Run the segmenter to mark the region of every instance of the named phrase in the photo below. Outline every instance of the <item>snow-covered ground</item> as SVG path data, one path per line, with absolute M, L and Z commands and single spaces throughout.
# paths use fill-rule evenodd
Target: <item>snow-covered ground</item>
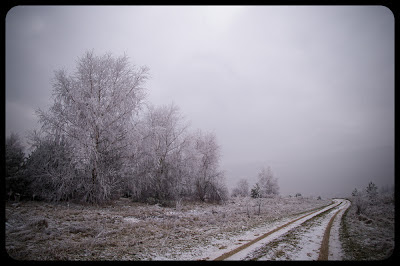
M 386 259 L 393 255 L 398 256 L 394 251 L 395 241 L 395 209 L 394 194 L 385 194 L 383 195 L 378 195 L 374 200 L 370 201 L 367 198 L 363 199 L 363 207 L 359 213 L 357 211 L 357 200 L 354 196 L 350 198 L 352 203 L 348 211 L 343 217 L 343 222 L 341 225 L 340 230 L 344 260 L 379 260 Z
M 260 256 L 259 260 L 317 260 L 318 258 L 324 234 L 329 222 L 334 215 L 338 212 L 333 221 L 334 225 L 340 224 L 340 215 L 349 205 L 349 201 L 344 201 L 344 204 L 341 205 L 329 212 L 314 216 L 315 218 L 308 220 L 279 238 L 274 240 L 273 242 L 269 244 L 270 249 L 268 249 L 266 244 L 262 249 L 268 251 L 265 255 Z M 328 260 L 340 260 L 342 255 L 341 247 L 338 230 L 331 230 L 329 240 L 329 254 L 332 254 Z
M 96 206 L 59 203 L 29 202 L 6 202 L 5 241 L 7 253 L 13 258 L 19 260 L 212 260 L 279 227 L 332 203 L 331 199 L 319 200 L 312 198 L 291 198 L 281 197 L 268 199 L 234 198 L 223 204 L 184 202 L 177 208 L 172 208 L 133 202 L 128 199 L 121 199 L 105 206 Z M 338 213 L 332 225 L 329 246 L 329 260 L 379 259 L 392 255 L 394 244 L 394 201 L 390 198 L 376 201 L 357 216 L 353 203 L 344 216 L 344 210 Z M 315 217 L 296 227 L 294 222 L 289 226 L 291 230 L 266 237 L 248 250 L 228 259 L 293 260 L 315 260 L 326 225 L 336 210 L 320 214 L 322 210 L 315 213 Z M 338 206 L 344 208 L 345 204 Z
M 351 205 L 350 201 L 346 200 L 345 202 L 340 209 L 340 210 L 337 215 L 333 222 L 331 229 L 329 241 L 329 249 L 328 260 L 342 260 L 344 259 L 344 255 L 342 245 L 340 239 L 340 228 L 343 214 Z
M 6 204 L 6 249 L 9 255 L 16 259 L 47 260 L 186 260 L 209 259 L 264 233 L 269 229 L 301 216 L 304 212 L 330 204 L 331 199 L 319 200 L 312 198 L 275 198 L 255 199 L 249 198 L 233 198 L 224 204 L 184 202 L 179 208 L 170 208 L 133 202 L 127 199 L 122 199 L 105 206 L 89 206 L 61 203 L 23 202 Z
M 261 260 L 314 260 L 318 259 L 319 251 L 324 233 L 330 219 L 337 211 L 347 207 L 348 201 L 343 201 L 346 204 L 340 204 L 342 200 L 334 200 L 336 208 L 329 206 L 296 221 L 269 235 L 250 246 L 227 258 L 229 260 L 252 260 L 256 259 Z M 335 242 L 339 241 L 337 235 L 331 242 L 337 247 L 340 245 Z M 274 226 L 267 229 L 270 231 L 279 227 L 283 223 L 278 223 Z M 269 232 L 264 230 L 264 233 Z M 333 250 L 335 253 L 337 250 Z M 296 218 L 291 219 L 296 220 Z

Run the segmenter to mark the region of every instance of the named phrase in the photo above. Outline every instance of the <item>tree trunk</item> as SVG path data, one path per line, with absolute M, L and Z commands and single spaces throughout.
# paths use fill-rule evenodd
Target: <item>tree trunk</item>
M 97 157 L 96 155 L 94 165 L 92 171 L 92 181 L 94 187 L 97 179 Z M 96 125 L 95 130 L 95 150 L 97 156 L 99 153 L 99 131 Z
M 93 167 L 92 172 L 92 183 L 94 187 L 97 178 L 97 174 L 96 167 Z

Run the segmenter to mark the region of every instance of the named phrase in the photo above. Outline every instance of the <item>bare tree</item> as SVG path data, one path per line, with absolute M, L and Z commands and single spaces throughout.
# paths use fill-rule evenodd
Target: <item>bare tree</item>
M 82 200 L 90 202 L 97 202 L 109 200 L 112 194 L 120 189 L 123 159 L 130 155 L 126 153 L 131 143 L 128 135 L 134 125 L 133 120 L 138 111 L 145 96 L 143 85 L 148 76 L 148 70 L 145 66 L 138 69 L 130 64 L 127 55 L 115 58 L 110 53 L 102 56 L 96 56 L 91 52 L 87 52 L 83 57 L 79 59 L 77 69 L 73 75 L 68 75 L 64 70 L 56 71 L 53 86 L 53 94 L 54 102 L 47 113 L 38 109 L 38 113 L 44 132 L 53 136 L 56 142 L 62 137 L 70 146 L 73 155 L 71 163 L 84 172 L 80 184 L 85 192 Z

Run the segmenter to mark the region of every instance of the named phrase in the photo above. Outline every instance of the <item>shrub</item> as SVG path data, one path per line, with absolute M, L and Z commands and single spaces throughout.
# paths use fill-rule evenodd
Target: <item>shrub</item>
M 254 198 L 260 198 L 261 194 L 260 196 L 260 188 L 257 182 L 256 184 L 251 190 L 251 197 Z

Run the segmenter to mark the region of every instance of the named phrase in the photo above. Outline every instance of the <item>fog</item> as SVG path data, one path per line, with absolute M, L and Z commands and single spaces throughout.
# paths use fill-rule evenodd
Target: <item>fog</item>
M 72 73 L 74 69 L 76 61 L 85 51 L 92 50 L 97 54 L 109 52 L 117 56 L 126 53 L 135 65 L 148 65 L 151 77 L 147 84 L 148 101 L 157 105 L 176 103 L 192 127 L 215 133 L 221 148 L 221 167 L 225 172 L 228 187 L 232 189 L 240 178 L 247 178 L 252 187 L 262 166 L 270 166 L 279 183 L 281 195 L 300 193 L 306 195 L 339 196 L 348 195 L 355 188 L 364 188 L 371 181 L 381 186 L 394 184 L 394 18 L 391 10 L 381 6 L 171 6 L 118 6 L 113 7 L 79 6 L 17 6 L 8 11 L 6 21 L 6 135 L 15 132 L 24 138 L 28 130 L 40 128 L 33 110 L 49 108 L 54 71 L 63 68 Z

